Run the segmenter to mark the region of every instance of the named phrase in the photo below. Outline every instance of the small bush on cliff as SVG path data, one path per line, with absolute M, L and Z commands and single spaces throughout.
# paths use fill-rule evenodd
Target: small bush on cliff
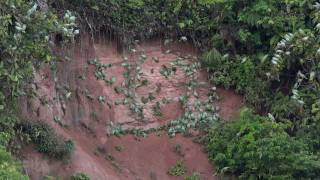
M 178 160 L 180 161 L 177 161 L 176 165 L 173 166 L 169 169 L 168 174 L 172 176 L 180 176 L 184 175 L 186 170 L 185 169 L 184 161 L 182 160 Z
M 9 152 L 6 151 L 6 149 L 10 149 L 11 145 L 10 147 L 11 142 L 15 135 L 14 127 L 17 120 L 12 114 L 8 114 L 0 113 L 0 179 L 21 180 L 26 180 L 29 178 L 28 177 L 22 174 L 22 169 L 21 164 L 14 159 Z
M 209 134 L 209 141 L 208 145 L 209 159 L 214 162 L 219 172 L 223 174 L 235 174 L 241 179 L 267 179 L 271 178 L 280 179 L 288 179 L 315 178 L 320 176 L 320 162 L 318 158 L 309 152 L 306 144 L 288 135 L 282 124 L 274 122 L 269 119 L 255 114 L 250 109 L 246 109 L 241 112 L 240 120 L 235 122 L 222 124 L 212 130 Z
M 20 124 L 22 131 L 28 135 L 33 143 L 35 143 L 39 152 L 45 153 L 52 157 L 63 160 L 69 159 L 71 155 L 74 150 L 74 142 L 70 140 L 66 140 L 62 137 L 56 134 L 56 133 L 53 128 L 52 128 L 48 125 L 42 122 L 38 122 L 26 121 Z
M 26 176 L 22 174 L 22 169 L 21 164 L 17 163 L 11 156 L 10 153 L 6 152 L 5 148 L 2 145 L 0 148 L 0 179 L 7 180 L 26 180 L 30 179 Z
M 90 177 L 87 175 L 83 173 L 76 173 L 75 175 L 71 176 L 71 180 L 90 180 Z

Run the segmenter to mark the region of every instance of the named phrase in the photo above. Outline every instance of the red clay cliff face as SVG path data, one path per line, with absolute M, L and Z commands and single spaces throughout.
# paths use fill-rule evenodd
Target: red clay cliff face
M 218 96 L 219 94 L 220 99 L 217 103 L 217 105 L 220 109 L 219 113 L 221 117 L 225 120 L 233 120 L 239 116 L 240 110 L 244 105 L 244 100 L 241 96 L 237 95 L 233 92 L 232 91 L 221 88 L 218 88 L 217 90 Z
M 186 92 L 184 85 L 188 79 L 179 69 L 174 77 L 168 80 L 158 72 L 163 65 L 168 65 L 175 60 L 178 52 L 195 55 L 195 52 L 190 45 L 180 44 L 170 47 L 174 53 L 165 53 L 166 49 L 159 40 L 150 41 L 136 46 L 139 52 L 143 51 L 146 56 L 146 61 L 141 67 L 143 78 L 148 80 L 148 84 L 137 89 L 136 96 L 140 99 L 155 91 L 157 84 L 161 83 L 161 91 L 154 94 L 155 100 L 145 104 L 143 121 L 138 120 L 132 113 L 127 105 L 115 105 L 116 100 L 125 98 L 123 94 L 115 93 L 114 86 L 120 86 L 125 79 L 123 75 L 127 70 L 122 66 L 123 60 L 123 54 L 119 54 L 116 49 L 117 45 L 110 41 L 106 41 L 101 38 L 94 42 L 87 37 L 83 37 L 76 45 L 68 47 L 68 51 L 64 50 L 59 50 L 62 56 L 69 56 L 59 63 L 56 77 L 47 67 L 36 74 L 34 87 L 39 97 L 21 101 L 22 117 L 26 119 L 39 119 L 48 123 L 60 134 L 67 138 L 75 141 L 76 149 L 69 163 L 58 162 L 47 158 L 29 147 L 24 147 L 21 154 L 26 171 L 32 179 L 42 179 L 44 175 L 60 176 L 65 178 L 76 172 L 83 172 L 89 175 L 93 180 L 140 179 L 183 179 L 170 176 L 167 173 L 168 169 L 181 159 L 186 163 L 186 176 L 198 171 L 203 179 L 215 179 L 213 169 L 208 160 L 207 156 L 203 151 L 201 146 L 192 142 L 192 140 L 179 135 L 170 139 L 165 132 L 159 132 L 138 140 L 128 134 L 120 138 L 107 136 L 107 125 L 112 122 L 125 128 L 141 128 L 146 129 L 158 127 L 181 116 L 183 111 L 177 98 Z M 221 110 L 221 116 L 226 119 L 231 119 L 236 116 L 243 100 L 229 91 L 219 89 L 218 93 L 222 95 L 222 101 L 217 102 Z M 88 64 L 88 60 L 96 59 L 105 64 L 112 64 L 112 66 L 104 71 L 108 78 L 117 77 L 113 86 L 107 86 L 105 82 L 95 77 L 95 67 Z M 163 115 L 159 117 L 155 116 L 152 109 L 155 101 L 160 101 L 165 97 L 173 100 L 161 108 Z M 200 80 L 206 82 L 205 73 L 201 73 Z M 106 98 L 104 104 L 98 101 L 99 96 Z M 178 144 L 181 148 L 181 152 L 177 153 L 174 149 Z M 159 58 L 159 63 L 152 60 L 153 56 Z M 44 98 L 48 100 L 46 104 L 42 103 Z M 121 153 L 116 147 L 122 147 Z M 65 129 L 61 124 L 69 126 Z M 133 58 L 130 63 L 135 63 Z

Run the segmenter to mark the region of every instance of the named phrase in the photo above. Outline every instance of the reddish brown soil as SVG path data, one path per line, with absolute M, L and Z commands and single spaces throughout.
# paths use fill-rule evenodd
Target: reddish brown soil
M 84 172 L 90 175 L 91 179 L 118 179 L 122 180 L 131 179 L 150 179 L 167 180 L 183 179 L 180 177 L 174 177 L 167 174 L 169 168 L 175 165 L 179 160 L 183 160 L 186 168 L 186 175 L 190 175 L 195 172 L 200 174 L 201 179 L 217 179 L 214 174 L 212 165 L 209 162 L 207 156 L 203 151 L 202 147 L 197 144 L 192 142 L 191 138 L 186 138 L 179 135 L 171 139 L 165 132 L 160 132 L 156 134 L 151 134 L 147 137 L 137 139 L 131 135 L 122 136 L 121 138 L 115 137 L 110 137 L 105 145 L 98 145 L 99 143 L 88 142 L 89 139 L 94 140 L 94 137 L 90 137 L 87 139 L 74 139 L 77 143 L 77 149 L 70 162 L 66 163 L 50 159 L 44 155 L 36 152 L 32 146 L 25 146 L 22 150 L 21 156 L 23 160 L 24 168 L 31 179 L 41 179 L 45 176 L 49 175 L 54 176 L 59 176 L 65 179 L 75 172 Z M 106 152 L 101 152 L 96 148 L 103 148 Z M 112 156 L 114 160 L 108 160 L 107 156 Z M 175 150 L 177 146 L 181 147 L 180 151 Z M 121 147 L 121 151 L 117 150 L 117 147 Z
M 183 179 L 181 178 L 175 178 L 167 174 L 168 169 L 176 164 L 178 160 L 184 160 L 186 168 L 186 175 L 190 175 L 194 172 L 197 172 L 201 174 L 201 179 L 216 179 L 213 175 L 213 169 L 208 160 L 206 154 L 202 152 L 202 148 L 197 144 L 193 143 L 191 139 L 183 137 L 179 135 L 174 138 L 170 138 L 164 131 L 156 134 L 152 134 L 146 138 L 142 138 L 139 142 L 132 136 L 127 136 L 119 138 L 113 137 L 109 139 L 106 145 L 107 152 L 113 155 L 120 168 L 130 172 L 130 177 L 136 177 L 136 179 L 156 179 L 160 180 L 165 179 Z M 123 152 L 118 152 L 115 147 L 119 146 L 123 147 Z M 181 151 L 175 151 L 177 145 L 181 147 Z
M 238 117 L 240 109 L 244 106 L 244 101 L 242 97 L 229 90 L 227 90 L 223 88 L 218 88 L 217 91 L 218 94 L 221 99 L 217 102 L 217 105 L 220 109 L 219 113 L 221 117 L 225 120 L 232 120 Z
M 116 50 L 116 44 L 98 41 L 94 43 L 87 38 L 82 38 L 78 45 L 68 47 L 71 60 L 60 63 L 57 83 L 47 67 L 36 75 L 35 89 L 40 97 L 46 95 L 50 102 L 46 105 L 41 105 L 40 100 L 36 98 L 29 100 L 23 99 L 21 105 L 22 117 L 26 119 L 39 119 L 47 122 L 60 134 L 67 138 L 74 140 L 76 144 L 75 152 L 68 163 L 58 162 L 38 153 L 28 145 L 24 147 L 21 154 L 26 171 L 32 179 L 42 179 L 44 175 L 60 176 L 64 179 L 77 172 L 85 172 L 94 180 L 139 179 L 163 180 L 170 179 L 183 179 L 182 177 L 178 178 L 167 175 L 167 170 L 182 158 L 186 164 L 187 176 L 198 171 L 203 179 L 215 179 L 214 171 L 200 145 L 193 143 L 191 139 L 180 136 L 170 138 L 163 132 L 152 134 L 148 137 L 137 140 L 129 134 L 120 138 L 107 136 L 107 126 L 110 122 L 131 128 L 142 128 L 146 129 L 156 127 L 179 117 L 183 112 L 177 98 L 186 92 L 184 86 L 187 78 L 179 69 L 174 77 L 168 81 L 159 72 L 162 65 L 168 64 L 176 59 L 176 54 L 164 53 L 165 48 L 161 45 L 160 41 L 150 41 L 137 47 L 138 51 L 144 50 L 147 59 L 142 68 L 145 78 L 149 81 L 148 85 L 138 89 L 136 93 L 139 98 L 146 95 L 155 88 L 155 84 L 160 82 L 162 86 L 161 92 L 155 96 L 158 102 L 164 97 L 171 97 L 174 101 L 162 107 L 163 115 L 160 119 L 152 114 L 152 103 L 146 104 L 144 112 L 145 116 L 145 121 L 137 121 L 126 105 L 114 106 L 115 99 L 123 98 L 123 94 L 117 94 L 112 87 L 106 86 L 104 82 L 95 78 L 93 66 L 87 64 L 87 60 L 98 58 L 104 64 L 112 63 L 113 67 L 105 71 L 109 77 L 116 76 L 117 80 L 114 86 L 119 86 L 124 79 L 122 74 L 126 71 L 121 65 L 122 61 L 121 55 Z M 227 120 L 237 116 L 239 109 L 242 105 L 242 98 L 229 91 L 219 89 L 218 92 L 222 99 L 218 104 L 221 110 L 221 116 Z M 68 86 L 71 93 L 71 97 L 62 101 L 53 100 L 60 94 L 55 88 L 58 84 Z M 178 44 L 171 48 L 178 52 L 195 54 L 192 47 L 188 45 Z M 63 124 L 68 125 L 69 128 L 64 128 L 54 121 L 54 117 L 60 117 Z M 97 101 L 97 96 L 105 96 L 107 102 L 102 104 Z M 181 145 L 181 154 L 175 152 L 175 145 Z M 152 57 L 158 57 L 161 61 L 157 63 L 152 61 Z M 115 150 L 116 145 L 124 148 L 122 152 Z M 87 78 L 83 81 L 77 77 L 84 74 Z M 94 97 L 93 101 L 86 97 L 88 93 Z M 108 160 L 107 155 L 112 155 L 115 160 Z M 200 77 L 201 81 L 205 81 L 203 72 Z M 153 68 L 155 73 L 150 73 Z

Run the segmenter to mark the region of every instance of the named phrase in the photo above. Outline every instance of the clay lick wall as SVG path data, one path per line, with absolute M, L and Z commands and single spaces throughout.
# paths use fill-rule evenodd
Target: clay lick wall
M 104 48 L 106 54 L 113 54 L 118 57 L 118 51 L 113 51 L 113 47 L 117 47 L 116 43 L 112 43 L 106 36 L 97 37 L 94 41 L 89 35 L 84 34 L 73 43 L 63 47 L 56 47 L 54 51 L 59 60 L 56 64 L 44 65 L 40 70 L 35 72 L 35 77 L 34 82 L 29 85 L 36 93 L 36 98 L 22 98 L 20 102 L 21 106 L 21 116 L 25 119 L 46 121 L 48 123 L 55 126 L 57 123 L 63 126 L 82 126 L 86 128 L 90 131 L 95 132 L 99 124 L 103 125 L 104 130 L 108 121 L 114 120 L 114 107 L 107 103 L 101 103 L 97 100 L 99 96 L 109 99 L 107 92 L 104 90 L 105 86 L 102 82 L 99 82 L 95 76 L 96 67 L 88 64 L 88 61 L 97 58 L 95 48 L 100 42 L 105 47 L 111 48 Z

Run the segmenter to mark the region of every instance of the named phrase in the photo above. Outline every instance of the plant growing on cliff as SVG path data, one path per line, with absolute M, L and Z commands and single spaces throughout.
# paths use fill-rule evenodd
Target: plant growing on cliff
M 161 109 L 161 105 L 160 102 L 156 102 L 154 106 L 153 104 L 152 111 L 153 109 L 153 115 L 159 117 L 161 117 L 163 114 Z
M 184 175 L 186 170 L 185 169 L 184 161 L 182 160 L 178 160 L 180 161 L 177 161 L 176 165 L 172 166 L 168 171 L 168 174 L 172 176 L 182 176 Z
M 23 175 L 23 170 L 20 162 L 16 161 L 7 150 L 12 148 L 12 141 L 15 137 L 17 133 L 16 133 L 14 128 L 18 120 L 13 114 L 6 114 L 0 113 L 0 179 L 4 179 L 23 180 L 27 180 L 28 178 L 27 176 Z
M 71 176 L 71 180 L 90 180 L 91 179 L 87 174 L 81 173 L 77 173 Z
M 190 176 L 188 176 L 184 177 L 184 180 L 200 180 L 200 176 L 199 173 L 195 172 Z
M 312 179 L 319 176 L 320 171 L 319 160 L 316 155 L 308 152 L 308 148 L 304 142 L 297 140 L 289 135 L 285 130 L 285 125 L 273 121 L 268 118 L 257 115 L 250 109 L 242 109 L 240 120 L 230 123 L 222 123 L 210 131 L 207 149 L 209 154 L 209 159 L 214 162 L 219 172 L 226 175 L 236 175 L 241 179 L 267 179 L 271 177 L 282 179 L 295 179 L 308 178 Z
M 16 136 L 14 128 L 18 122 L 13 114 L 16 109 L 15 101 L 17 97 L 28 94 L 31 96 L 35 95 L 27 88 L 30 83 L 36 70 L 44 63 L 52 62 L 55 59 L 51 52 L 50 45 L 54 44 L 55 39 L 53 34 L 60 34 L 63 40 L 66 41 L 75 36 L 79 32 L 75 28 L 75 17 L 69 10 L 60 17 L 49 11 L 44 10 L 35 0 L 7 0 L 5 1 L 0 1 L 0 85 L 0 116 L 1 136 L 0 140 L 1 144 L 0 151 L 0 179 L 29 179 L 22 174 L 22 169 L 19 163 L 15 162 L 11 155 L 5 151 L 11 143 L 11 140 Z M 41 103 L 46 105 L 47 101 L 44 99 Z
M 77 32 L 75 29 L 75 17 L 69 12 L 66 13 L 64 17 L 60 19 L 49 11 L 41 11 L 37 3 L 33 1 L 19 0 L 0 1 L 0 40 L 1 38 L 0 47 L 1 48 L 0 55 L 1 62 L 0 65 L 0 80 L 2 85 L 0 89 L 0 109 L 5 109 L 8 102 L 18 96 L 25 94 L 24 89 L 21 88 L 28 79 L 32 78 L 34 71 L 34 66 L 39 67 L 40 64 L 44 62 L 49 62 L 54 59 L 51 53 L 49 46 L 54 40 L 49 36 L 53 33 L 59 33 L 65 37 L 73 37 Z
M 5 148 L 2 145 L 0 148 L 0 179 L 4 179 L 21 180 L 26 180 L 30 179 L 26 176 L 22 174 L 22 168 L 21 164 L 15 161 L 12 157 L 10 153 L 6 152 Z
M 111 135 L 120 136 L 125 134 L 125 130 L 119 125 L 116 125 L 112 122 L 110 122 L 107 127 L 108 136 L 109 135 Z
M 29 136 L 32 142 L 35 143 L 37 148 L 39 152 L 45 153 L 52 157 L 63 160 L 68 160 L 71 156 L 74 150 L 74 142 L 71 140 L 66 140 L 62 137 L 56 134 L 56 133 L 53 128 L 52 128 L 48 125 L 40 121 L 38 122 L 25 121 L 20 123 L 18 128 L 24 133 Z

